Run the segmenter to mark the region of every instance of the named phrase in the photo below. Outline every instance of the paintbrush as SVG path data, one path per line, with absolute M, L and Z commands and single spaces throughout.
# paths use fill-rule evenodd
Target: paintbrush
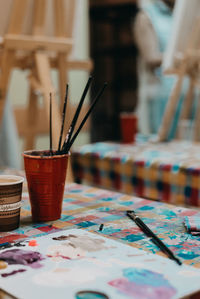
M 67 83 L 66 88 L 65 99 L 63 107 L 62 118 L 62 123 L 61 128 L 59 141 L 57 153 L 59 154 L 61 150 L 61 145 L 63 133 L 64 128 L 64 124 L 66 111 L 67 104 L 68 94 L 68 87 L 69 87 Z
M 50 148 L 50 155 L 53 155 L 52 144 L 52 93 L 50 93 L 50 97 L 49 112 L 49 132 Z
M 77 120 L 79 115 L 85 98 L 91 83 L 92 79 L 92 77 L 90 76 L 87 83 L 85 87 L 82 95 L 77 108 L 75 112 L 74 116 L 71 123 L 67 134 L 64 142 L 62 147 L 62 151 L 63 151 L 65 144 L 69 144 L 70 140 L 74 130 Z
M 68 153 L 75 140 L 79 133 L 89 116 L 98 101 L 103 93 L 107 85 L 106 81 L 103 86 L 96 96 L 89 109 L 82 121 L 76 132 L 74 134 L 70 141 L 66 143 L 64 143 L 62 150 L 63 153 Z
M 161 239 L 158 238 L 150 229 L 135 213 L 134 211 L 128 211 L 130 210 L 126 211 L 126 215 L 135 222 L 146 235 L 146 236 L 151 237 L 152 242 L 156 245 L 171 259 L 175 261 L 178 265 L 182 265 L 182 263 L 174 254 L 161 240 Z

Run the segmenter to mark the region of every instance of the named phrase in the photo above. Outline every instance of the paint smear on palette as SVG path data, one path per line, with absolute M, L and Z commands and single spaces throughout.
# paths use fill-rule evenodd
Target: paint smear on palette
M 83 268 L 75 266 L 72 268 L 57 268 L 50 271 L 39 273 L 33 277 L 33 282 L 40 285 L 57 287 L 66 286 L 66 284 L 73 285 L 77 285 L 86 283 L 94 281 L 100 277 L 104 277 L 108 274 L 105 271 L 101 270 L 96 271 L 95 269 L 91 268 Z
M 18 273 L 21 273 L 26 271 L 26 269 L 17 269 L 19 270 L 15 270 L 11 272 L 7 273 L 3 273 L 0 275 L 4 278 L 9 276 L 14 275 Z
M 79 259 L 86 256 L 86 252 L 80 248 L 76 248 L 72 245 L 69 243 L 61 243 L 63 244 L 53 245 L 48 247 L 47 250 L 47 256 L 50 257 L 55 258 L 72 259 Z
M 0 260 L 0 269 L 4 269 L 7 268 L 8 265 L 9 264 L 4 261 Z
M 86 256 L 88 251 L 89 252 L 93 252 L 108 248 L 105 245 L 105 241 L 102 239 L 96 238 L 92 238 L 87 235 L 80 236 L 76 236 L 71 234 L 67 235 L 63 235 L 53 238 L 53 240 L 60 241 L 66 240 L 64 241 L 67 241 L 63 243 L 50 246 L 47 249 L 47 256 L 50 257 L 56 258 L 60 257 L 66 259 L 79 259 Z
M 87 235 L 83 236 L 77 236 L 71 234 L 64 236 L 63 235 L 52 239 L 55 240 L 61 241 L 66 240 L 70 242 L 71 246 L 74 246 L 74 248 L 80 248 L 85 251 L 89 252 L 93 252 L 98 251 L 104 249 L 106 249 L 105 242 L 103 239 L 95 238 L 91 238 Z
M 19 264 L 29 266 L 33 268 L 39 268 L 43 266 L 38 262 L 44 259 L 44 257 L 38 252 L 34 251 L 30 251 L 19 249 L 11 249 L 0 253 L 0 260 L 2 260 L 8 263 L 9 264 Z
M 170 299 L 176 294 L 176 290 L 162 274 L 155 272 L 150 271 L 146 269 L 127 268 L 123 270 L 124 277 L 110 281 L 108 284 L 114 287 L 123 293 L 135 299 Z

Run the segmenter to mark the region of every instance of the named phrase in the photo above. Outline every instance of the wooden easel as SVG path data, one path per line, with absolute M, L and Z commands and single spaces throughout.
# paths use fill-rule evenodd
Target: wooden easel
M 22 26 L 29 0 L 13 0 L 13 5 L 8 30 L 4 37 L 1 61 L 0 88 L 0 119 L 1 121 L 6 98 L 10 75 L 14 67 L 30 70 L 29 80 L 30 90 L 28 109 L 25 111 L 19 111 L 19 119 L 25 139 L 25 149 L 30 149 L 34 147 L 34 141 L 37 134 L 48 132 L 49 104 L 49 94 L 52 93 L 53 129 L 52 127 L 53 143 L 53 147 L 57 149 L 61 123 L 61 114 L 65 93 L 66 83 L 68 82 L 67 71 L 72 68 L 77 69 L 91 70 L 92 65 L 91 61 L 86 61 L 70 60 L 69 55 L 72 49 L 73 43 L 72 34 L 75 6 L 75 1 L 67 0 L 53 0 L 53 4 L 55 25 L 55 36 L 45 36 L 44 29 L 44 24 L 45 16 L 48 0 L 34 0 L 33 5 L 33 11 L 32 34 L 28 35 L 22 34 Z M 59 77 L 60 105 L 55 98 L 56 92 L 52 83 L 51 72 L 52 67 L 58 69 Z M 38 106 L 37 100 L 38 94 L 42 95 L 44 104 L 42 108 Z M 73 113 L 73 108 L 69 103 L 68 110 Z M 65 5 L 67 1 L 67 11 Z
M 197 78 L 200 74 L 200 52 L 199 50 L 200 46 L 199 41 L 200 23 L 200 19 L 198 18 L 192 31 L 192 34 L 189 40 L 188 45 L 182 56 L 181 60 L 177 69 L 166 71 L 166 74 L 176 74 L 178 78 L 167 104 L 166 108 L 160 128 L 158 134 L 157 141 L 165 141 L 169 132 L 170 126 L 175 115 L 177 105 L 180 98 L 181 90 L 184 78 L 187 75 L 189 79 L 189 87 L 184 100 L 184 104 L 181 110 L 179 121 L 179 125 L 181 125 L 182 121 L 187 120 L 189 116 L 193 102 L 194 98 L 194 90 L 196 86 L 199 86 L 198 78 Z M 200 141 L 200 115 L 199 117 L 200 109 L 200 104 L 194 121 L 194 126 L 193 141 Z M 178 131 L 177 137 L 180 138 L 180 135 Z

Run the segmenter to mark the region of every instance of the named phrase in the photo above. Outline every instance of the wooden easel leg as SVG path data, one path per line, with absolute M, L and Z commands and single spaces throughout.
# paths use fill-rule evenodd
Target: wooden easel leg
M 75 1 L 67 1 L 70 3 L 70 7 L 65 8 L 64 1 L 62 0 L 54 0 L 53 5 L 54 5 L 55 17 L 55 33 L 56 37 L 64 37 L 66 36 L 71 37 L 72 35 L 72 28 L 73 28 L 72 24 L 73 24 Z M 60 98 L 60 109 L 62 114 L 62 109 L 64 101 L 66 86 L 67 83 L 69 83 L 68 76 L 68 66 L 67 68 L 68 55 L 69 53 L 64 52 L 66 53 L 58 53 L 57 57 L 58 65 L 59 82 Z M 71 12 L 70 17 L 70 21 L 69 18 L 66 19 L 66 15 L 65 10 L 69 8 Z M 68 26 L 67 27 L 69 21 L 71 22 L 70 27 L 69 29 Z M 66 32 L 66 28 L 68 31 L 70 28 L 70 32 Z M 65 19 L 67 23 L 66 25 L 65 21 Z
M 30 92 L 29 99 L 27 115 L 26 114 L 27 119 L 26 120 L 27 132 L 25 136 L 25 143 L 24 147 L 26 151 L 27 150 L 34 149 L 35 143 L 35 126 L 37 119 L 38 112 L 37 101 L 37 96 L 35 92 L 32 88 L 30 88 Z
M 200 140 L 200 98 L 198 101 L 198 104 L 195 116 L 194 125 L 194 130 L 193 141 L 197 141 L 196 142 Z
M 4 50 L 4 51 L 2 55 L 1 71 L 0 76 L 0 120 L 2 120 L 3 114 L 6 98 L 9 80 L 10 78 L 10 74 L 12 70 L 14 64 L 15 56 L 15 51 L 11 50 Z
M 180 129 L 181 126 L 183 121 L 188 119 L 189 117 L 190 111 L 191 113 L 192 108 L 194 93 L 194 89 L 195 85 L 194 80 L 195 79 L 191 78 L 190 79 L 189 87 L 184 100 L 184 104 L 181 111 L 178 127 L 177 138 L 179 139 L 181 138 Z
M 158 141 L 164 141 L 167 139 L 167 135 L 169 131 L 173 118 L 175 115 L 175 113 L 181 90 L 183 78 L 184 78 L 185 69 L 183 70 L 181 74 L 180 74 L 173 90 L 170 98 L 168 101 L 166 108 L 161 125 L 161 126 L 158 133 Z
M 193 100 L 194 93 L 194 89 L 195 85 L 194 80 L 193 78 L 190 78 L 190 82 L 187 94 L 186 95 L 183 108 L 180 116 L 180 120 L 187 119 L 189 116 L 189 114 L 191 111 Z
M 58 56 L 58 67 L 59 81 L 60 99 L 60 108 L 61 114 L 62 112 L 64 101 L 66 89 L 66 84 L 69 83 L 68 74 L 67 76 L 68 72 L 66 68 L 66 66 L 67 56 L 66 53 L 59 53 Z
M 36 52 L 35 55 L 36 67 L 38 79 L 40 83 L 43 92 L 44 102 L 45 111 L 48 119 L 49 119 L 49 103 L 50 93 L 52 93 L 52 100 L 53 122 L 52 132 L 53 138 L 53 147 L 57 150 L 58 144 L 61 125 L 61 116 L 58 105 L 55 99 L 55 92 L 54 88 L 52 84 L 51 75 L 51 71 L 50 67 L 49 60 L 46 54 L 42 52 Z

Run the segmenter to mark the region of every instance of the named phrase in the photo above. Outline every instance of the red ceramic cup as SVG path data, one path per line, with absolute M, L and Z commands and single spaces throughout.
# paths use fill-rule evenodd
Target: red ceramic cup
M 66 177 L 67 167 L 69 154 L 58 155 L 54 155 L 50 156 L 48 151 L 25 151 L 23 155 L 24 159 L 24 165 L 28 186 L 28 190 L 30 198 L 32 217 L 33 221 L 36 222 L 51 221 L 59 219 L 61 217 L 63 197 Z
M 137 117 L 135 114 L 131 113 L 127 113 L 123 112 L 125 113 L 120 113 L 120 123 L 121 135 L 121 139 L 123 143 L 133 143 L 135 140 L 135 136 L 137 132 Z

